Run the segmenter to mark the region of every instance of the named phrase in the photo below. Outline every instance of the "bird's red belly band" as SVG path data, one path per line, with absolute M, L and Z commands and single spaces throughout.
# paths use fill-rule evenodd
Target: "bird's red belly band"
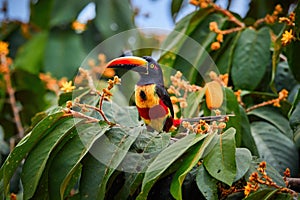
M 154 106 L 150 108 L 140 108 L 137 106 L 138 111 L 141 117 L 142 118 L 147 120 L 151 119 L 155 119 L 165 117 L 169 112 L 168 108 L 163 104 L 164 105 L 159 105 L 161 104 Z

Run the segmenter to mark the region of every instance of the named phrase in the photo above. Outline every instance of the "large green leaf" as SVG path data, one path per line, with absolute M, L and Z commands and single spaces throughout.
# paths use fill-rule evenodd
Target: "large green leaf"
M 219 137 L 219 141 L 215 146 L 204 159 L 203 162 L 204 165 L 209 174 L 218 180 L 222 181 L 228 185 L 232 184 L 236 175 L 237 169 L 236 170 L 235 149 L 235 130 L 234 128 L 230 128 L 222 134 L 217 137 Z
M 119 128 L 113 129 L 107 134 L 112 134 L 108 138 L 103 140 L 99 140 L 99 142 L 94 145 L 98 152 L 102 154 L 100 160 L 106 164 L 106 168 L 103 175 L 103 178 L 97 190 L 97 199 L 104 199 L 106 191 L 108 181 L 112 174 L 117 168 L 120 170 L 130 170 L 133 163 L 126 157 L 127 153 L 131 157 L 130 153 L 127 152 L 131 146 L 136 139 L 139 134 L 141 134 L 144 129 L 143 127 L 137 127 L 128 129 L 121 127 L 123 128 Z
M 181 46 L 177 46 L 177 48 L 181 47 L 180 48 L 175 59 L 173 64 L 171 66 L 175 69 L 181 71 L 186 79 L 191 83 L 194 83 L 198 81 L 208 80 L 207 74 L 211 71 L 215 71 L 218 73 L 217 69 L 213 61 L 210 56 L 207 52 L 207 50 L 210 50 L 210 44 L 215 40 L 216 34 L 209 30 L 209 23 L 213 21 L 217 22 L 221 28 L 226 21 L 227 20 L 221 16 L 223 15 L 216 14 L 212 14 L 205 18 L 203 20 L 195 29 L 194 31 L 190 33 Z
M 74 174 L 78 168 L 80 164 L 80 162 L 86 154 L 90 149 L 96 140 L 100 137 L 109 129 L 109 125 L 103 122 L 98 123 L 92 123 L 80 125 L 76 126 L 76 130 L 78 134 L 73 137 L 60 151 L 56 156 L 53 161 L 50 168 L 49 173 L 49 193 L 51 199 L 62 199 L 65 197 L 65 193 L 68 185 Z
M 240 114 L 241 118 L 240 122 L 241 126 L 241 147 L 245 147 L 250 150 L 253 156 L 257 156 L 259 155 L 256 144 L 255 143 L 254 139 L 251 133 L 251 128 L 249 120 L 247 115 L 243 107 L 242 106 L 238 106 L 240 107 Z
M 199 166 L 198 172 L 196 177 L 196 181 L 197 185 L 203 196 L 207 199 L 214 200 L 218 200 L 218 188 L 217 186 L 218 180 L 214 178 L 208 173 L 203 164 Z
M 246 173 L 249 169 L 251 164 L 252 158 L 251 152 L 247 149 L 245 148 L 236 148 L 236 154 L 235 152 L 236 158 L 236 167 L 237 171 L 234 182 L 242 178 Z
M 47 29 L 49 28 L 50 18 L 51 20 L 52 5 L 54 2 L 54 0 L 40 0 L 38 1 L 30 1 L 30 22 L 36 26 L 37 26 L 42 29 Z
M 38 74 L 40 71 L 42 66 L 47 38 L 48 38 L 48 32 L 44 31 L 38 33 L 31 38 L 33 39 L 28 40 L 24 45 L 20 47 L 17 53 L 15 60 L 15 66 L 16 68 L 24 70 L 34 74 Z
M 67 134 L 74 128 L 75 123 L 74 119 L 71 118 L 59 125 L 39 142 L 39 143 L 29 154 L 26 160 L 22 169 L 22 179 L 24 191 L 23 196 L 24 199 L 30 199 L 34 194 L 38 184 L 41 176 L 45 168 L 48 159 L 50 155 L 53 150 L 60 142 L 65 136 Z
M 287 167 L 290 168 L 292 176 L 298 174 L 298 152 L 293 141 L 283 134 L 282 134 L 280 130 L 273 125 L 267 122 L 261 121 L 251 123 L 251 128 L 252 134 L 255 140 L 256 145 L 259 152 L 260 158 L 266 161 L 281 173 L 283 173 Z
M 226 73 L 230 74 L 232 64 L 233 56 L 234 51 L 240 36 L 241 36 L 242 31 L 240 31 L 236 34 L 234 34 L 227 36 L 220 49 L 213 55 L 212 56 L 215 61 L 218 68 L 221 74 L 225 74 Z
M 91 0 L 85 0 L 77 1 L 67 0 L 63 1 L 55 0 L 52 8 L 53 8 L 51 13 L 50 26 L 56 26 L 68 24 L 71 24 L 72 21 L 75 21 L 79 14 L 82 10 Z
M 170 140 L 171 134 L 169 133 L 162 133 L 158 135 L 156 132 L 149 132 L 143 131 L 136 140 L 132 147 L 134 151 L 129 153 L 135 153 L 135 156 L 129 156 L 126 158 L 128 163 L 132 166 L 130 171 L 125 174 L 125 181 L 122 187 L 118 193 L 115 197 L 117 199 L 127 199 L 129 195 L 133 195 L 134 193 L 142 183 L 144 175 L 144 173 L 151 162 L 152 162 L 159 152 L 166 148 L 170 144 Z
M 138 127 L 130 129 L 122 127 L 123 128 L 117 127 L 111 129 L 107 134 L 97 140 L 93 145 L 90 152 L 98 161 L 94 159 L 90 158 L 86 161 L 88 165 L 83 167 L 83 173 L 81 179 L 80 185 L 82 194 L 80 195 L 84 199 L 104 199 L 106 194 L 107 189 L 109 180 L 113 173 L 117 168 L 120 170 L 127 170 L 131 167 L 127 165 L 133 164 L 128 161 L 126 156 L 130 147 L 137 137 L 142 131 L 144 127 Z M 94 173 L 90 171 L 92 169 L 97 171 L 97 178 L 94 177 Z M 94 163 L 100 162 L 97 166 L 92 166 L 89 162 Z M 87 188 L 86 184 L 89 186 Z M 92 185 L 89 183 L 93 183 Z
M 235 89 L 254 90 L 262 80 L 266 71 L 267 67 L 270 63 L 271 54 L 270 53 L 270 37 L 269 28 L 263 28 L 257 31 L 253 29 L 248 28 L 243 31 L 237 43 L 233 56 L 232 66 L 231 73 L 232 80 L 234 84 Z
M 225 101 L 223 105 L 224 105 L 226 114 L 234 114 L 234 116 L 230 117 L 228 122 L 227 123 L 226 127 L 230 128 L 233 127 L 234 127 L 236 131 L 235 138 L 236 146 L 240 147 L 242 139 L 241 125 L 242 127 L 241 123 L 242 117 L 240 111 L 240 106 L 234 93 L 231 89 L 227 88 L 225 88 L 224 101 Z
M 223 18 L 219 15 L 209 15 L 213 10 L 212 8 L 202 9 L 188 15 L 182 19 L 177 23 L 174 31 L 169 34 L 167 38 L 162 45 L 161 49 L 165 51 L 159 60 L 160 64 L 175 68 L 177 70 L 182 71 L 184 75 L 187 80 L 193 83 L 194 79 L 193 75 L 198 72 L 196 68 L 199 68 L 203 61 L 208 58 L 208 54 L 205 52 L 205 48 L 214 40 L 215 34 L 209 31 L 209 22 L 213 21 L 217 21 L 221 26 L 224 22 Z M 170 74 L 165 73 L 168 78 Z
M 145 174 L 145 175 L 142 186 L 142 190 L 137 199 L 144 199 L 147 197 L 148 193 L 161 174 L 174 162 L 192 146 L 205 138 L 208 135 L 201 135 L 191 134 L 181 139 L 162 151 L 149 166 Z
M 129 127 L 133 127 L 140 126 L 141 124 L 138 117 L 139 117 L 137 109 L 135 106 L 120 106 L 113 102 L 103 102 L 103 109 L 107 118 L 112 122 L 116 123 L 123 126 Z
M 58 125 L 60 121 L 58 121 L 59 119 L 63 117 L 64 113 L 62 112 L 57 112 L 45 118 L 37 124 L 33 130 L 21 140 L 9 155 L 2 167 L 1 166 L 0 173 L 0 192 L 4 190 L 8 193 L 8 186 L 9 182 L 15 171 L 20 164 L 21 162 L 31 149 L 35 147 L 41 139 L 47 135 L 54 128 Z
M 89 153 L 83 158 L 82 162 L 83 166 L 81 175 L 79 189 L 80 187 L 80 199 L 90 199 L 92 200 L 97 199 L 97 195 L 96 190 L 97 192 L 98 187 L 101 183 L 103 176 L 105 173 L 106 166 L 93 156 Z M 97 174 L 96 178 L 95 174 Z
M 106 37 L 112 36 L 123 31 L 126 31 L 130 29 L 134 28 L 133 21 L 133 10 L 132 10 L 128 1 L 122 1 L 113 0 L 109 1 L 96 1 L 96 12 L 97 14 L 95 19 L 96 25 L 100 33 Z
M 31 12 L 30 21 L 34 24 L 43 29 L 48 29 L 51 27 L 55 26 L 70 25 L 72 21 L 75 21 L 79 14 L 81 12 L 85 5 L 87 5 L 92 0 L 71 1 L 73 0 L 62 1 L 56 0 L 40 0 L 36 2 L 31 2 Z
M 75 129 L 69 133 L 65 135 L 59 143 L 53 150 L 50 155 L 48 159 L 37 187 L 33 197 L 31 198 L 34 199 L 48 199 L 50 198 L 49 189 L 49 172 L 53 161 L 54 163 L 55 161 L 56 156 L 69 140 L 73 138 L 77 133 Z M 73 183 L 70 183 L 69 186 L 72 187 L 75 185 L 70 185 Z M 68 192 L 67 190 L 66 194 Z
M 248 113 L 248 115 L 254 115 L 262 119 L 267 121 L 279 129 L 282 133 L 288 137 L 288 138 L 293 139 L 293 134 L 291 129 L 289 123 L 288 119 L 285 117 L 277 110 L 272 107 L 260 107 Z
M 59 78 L 64 76 L 70 79 L 74 77 L 84 58 L 85 54 L 83 48 L 82 42 L 80 36 L 71 31 L 63 30 L 64 31 L 57 30 L 53 30 L 50 34 L 46 47 L 44 61 L 45 71 L 49 72 L 55 77 Z
M 211 150 L 215 144 L 216 140 L 216 132 L 209 135 L 204 139 L 203 143 L 197 143 L 189 153 L 189 155 L 184 159 L 183 164 L 176 172 L 173 178 L 171 185 L 170 191 L 172 195 L 175 199 L 182 199 L 182 187 L 183 181 L 184 181 L 187 174 L 188 174 L 204 155 L 205 151 L 207 152 L 207 149 Z

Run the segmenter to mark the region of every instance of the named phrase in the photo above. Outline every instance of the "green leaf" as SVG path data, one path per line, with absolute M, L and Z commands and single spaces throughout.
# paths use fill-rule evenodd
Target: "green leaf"
M 40 180 L 40 178 L 44 170 L 46 164 L 50 155 L 53 150 L 68 133 L 73 130 L 75 123 L 78 123 L 72 118 L 64 122 L 59 125 L 40 141 L 36 147 L 30 152 L 24 164 L 22 171 L 22 177 L 21 177 L 23 184 L 24 191 L 23 196 L 24 194 L 24 199 L 29 199 L 33 196 L 36 189 Z
M 137 109 L 135 106 L 120 106 L 112 102 L 103 102 L 103 109 L 107 118 L 111 121 L 118 124 L 128 127 L 133 127 L 140 126 L 141 124 L 139 121 L 139 117 Z
M 48 8 L 52 8 L 52 6 L 54 2 L 54 0 L 40 0 L 36 2 L 30 1 L 30 22 L 36 26 L 37 26 L 42 29 L 48 29 L 51 16 L 51 11 L 53 10 Z
M 188 38 L 186 38 L 182 46 L 176 46 L 179 48 L 176 53 L 176 58 L 174 62 L 171 66 L 175 69 L 181 71 L 186 79 L 191 83 L 195 83 L 197 81 L 203 81 L 203 79 L 208 82 L 208 75 L 207 77 L 208 72 L 218 70 L 214 63 L 207 51 L 210 50 L 210 44 L 215 40 L 216 34 L 209 30 L 209 23 L 213 21 L 217 22 L 221 28 L 226 21 L 225 18 L 221 15 L 213 13 L 215 14 L 210 15 L 206 18 L 198 25 L 194 31 L 190 33 Z M 192 18 L 190 26 L 193 26 L 193 20 Z
M 187 99 L 188 106 L 187 108 L 183 108 L 182 115 L 185 118 L 191 118 L 197 116 L 198 116 L 199 109 L 199 105 L 203 99 L 205 92 L 205 90 L 203 90 L 194 92 L 188 94 Z
M 234 52 L 231 73 L 232 79 L 235 89 L 254 90 L 262 80 L 266 71 L 268 64 L 269 66 L 271 56 L 270 51 L 270 37 L 269 28 L 262 28 L 258 31 L 253 29 L 247 28 L 241 34 Z
M 204 139 L 203 143 L 198 143 L 194 146 L 189 154 L 184 160 L 182 165 L 176 172 L 173 178 L 171 185 L 170 191 L 172 195 L 175 199 L 182 199 L 182 185 L 185 178 L 187 174 L 188 174 L 204 155 L 205 151 L 207 152 L 207 149 L 212 149 L 215 144 L 213 140 L 217 137 L 216 132 L 210 134 Z
M 79 14 L 82 10 L 91 0 L 87 0 L 75 1 L 69 0 L 61 1 L 55 0 L 53 5 L 52 8 L 50 23 L 50 27 L 68 24 L 71 24 L 71 22 L 75 21 Z
M 8 193 L 8 186 L 9 182 L 15 171 L 21 162 L 31 149 L 35 147 L 41 139 L 47 135 L 57 124 L 58 120 L 63 117 L 64 113 L 62 112 L 58 112 L 56 113 L 51 115 L 45 118 L 36 125 L 32 131 L 21 140 L 9 155 L 2 167 L 1 166 L 0 173 L 0 180 L 3 180 L 3 187 L 2 189 L 0 186 L 0 190 L 1 192 L 3 188 Z
M 48 159 L 37 187 L 33 197 L 31 198 L 34 199 L 48 199 L 50 198 L 49 189 L 49 173 L 53 160 L 55 163 L 55 160 L 56 156 L 69 140 L 74 137 L 77 133 L 73 128 L 73 131 L 65 135 L 59 143 L 54 149 L 51 153 Z M 72 183 L 71 182 L 68 186 L 73 187 Z
M 292 176 L 296 175 L 298 172 L 298 152 L 293 141 L 286 136 L 281 133 L 280 130 L 271 124 L 263 121 L 259 121 L 251 123 L 251 131 L 258 149 L 260 158 L 266 161 L 281 173 L 283 173 L 287 167 L 290 168 Z
M 236 154 L 235 152 L 236 158 L 236 166 L 237 172 L 235 177 L 234 182 L 242 178 L 246 173 L 249 169 L 251 164 L 252 158 L 251 152 L 248 149 L 244 148 L 236 148 Z
M 110 1 L 96 1 L 96 12 L 97 14 L 95 20 L 95 24 L 99 31 L 103 35 L 107 38 L 107 37 L 112 36 L 123 31 L 126 31 L 131 29 L 134 28 L 133 21 L 133 10 L 132 10 L 128 1 L 119 1 L 114 0 Z
M 69 183 L 77 169 L 80 162 L 86 154 L 90 149 L 96 140 L 100 137 L 109 129 L 109 125 L 101 121 L 99 124 L 92 123 L 80 125 L 76 127 L 77 134 L 70 140 L 64 146 L 56 156 L 53 161 L 50 168 L 49 173 L 49 191 L 51 199 L 64 199 L 65 193 Z
M 69 79 L 73 78 L 76 74 L 78 68 L 83 61 L 85 54 L 80 36 L 80 35 L 74 33 L 74 32 L 70 31 L 62 30 L 64 31 L 57 30 L 53 30 L 50 34 L 46 45 L 46 49 L 44 57 L 44 66 L 45 66 L 44 70 L 51 73 L 55 77 L 59 78 L 63 77 L 67 77 Z
M 230 117 L 228 122 L 226 123 L 226 127 L 231 128 L 229 127 L 234 127 L 236 131 L 235 138 L 236 146 L 240 147 L 242 139 L 241 125 L 242 127 L 241 123 L 242 117 L 240 111 L 240 106 L 234 93 L 233 90 L 229 89 L 230 88 L 225 88 L 225 95 L 224 93 L 225 102 L 222 104 L 227 106 L 225 108 L 226 110 L 224 111 L 228 114 L 234 114 L 234 116 Z
M 290 127 L 292 128 L 294 132 L 300 127 L 300 88 L 297 95 L 297 97 L 294 102 L 290 112 L 291 112 L 289 120 Z
M 295 79 L 299 82 L 300 82 L 300 68 L 298 67 L 299 65 L 300 60 L 299 55 L 295 52 L 299 52 L 300 48 L 300 41 L 298 40 L 294 40 L 296 41 L 293 41 L 289 44 L 286 47 L 286 54 L 288 59 L 289 66 L 293 74 Z M 295 27 L 299 28 L 300 26 L 300 8 L 299 3 L 295 9 Z M 299 35 L 299 30 L 298 29 L 295 33 Z
M 223 134 L 218 136 L 220 142 L 215 145 L 215 146 L 209 153 L 206 157 L 204 157 L 203 163 L 206 169 L 209 173 L 212 176 L 218 180 L 222 181 L 228 185 L 232 184 L 236 175 L 236 171 L 235 150 L 235 132 L 236 132 L 234 128 L 229 128 L 228 130 L 223 133 Z
M 188 15 L 182 19 L 177 23 L 174 31 L 170 33 L 162 45 L 161 49 L 166 50 L 159 60 L 160 64 L 172 67 L 182 72 L 188 81 L 189 80 L 192 84 L 195 78 L 193 74 L 198 73 L 196 68 L 200 67 L 203 59 L 207 59 L 208 55 L 205 51 L 205 48 L 211 43 L 215 36 L 215 34 L 210 32 L 208 27 L 210 21 L 216 21 L 221 24 L 225 22 L 220 15 L 208 15 L 215 9 L 211 8 L 201 9 Z M 164 73 L 167 78 L 172 74 Z
M 282 29 L 280 34 L 278 34 L 274 43 L 274 48 L 272 56 L 272 69 L 271 80 L 270 84 L 271 88 L 274 92 L 276 92 L 275 85 L 276 71 L 278 71 L 279 66 L 280 56 L 282 52 L 281 35 L 284 30 L 285 29 Z
M 128 128 L 123 128 L 115 127 L 110 130 L 106 135 L 98 139 L 93 145 L 90 152 L 96 159 L 92 158 L 87 158 L 88 165 L 83 167 L 83 173 L 81 179 L 80 185 L 83 199 L 104 199 L 107 191 L 107 186 L 110 178 L 113 173 L 117 168 L 121 170 L 127 170 L 131 167 L 127 165 L 133 164 L 124 159 L 127 154 L 129 149 L 143 129 L 142 127 Z M 90 163 L 96 163 L 100 161 L 101 164 L 94 166 Z M 92 170 L 97 172 L 97 178 L 94 177 L 94 172 L 90 171 Z M 125 161 L 122 163 L 123 159 Z M 89 186 L 87 188 L 86 184 Z
M 105 169 L 106 169 L 105 165 L 89 153 L 83 158 L 82 163 L 83 165 L 82 169 L 82 173 L 81 175 L 79 188 L 80 190 L 80 199 L 90 199 L 92 200 L 97 199 L 97 195 L 96 190 L 97 192 L 98 187 L 101 183 L 103 176 L 105 173 Z M 96 178 L 95 179 L 95 174 L 97 174 Z
M 122 187 L 118 193 L 115 197 L 115 199 L 127 199 L 129 195 L 133 195 L 138 188 L 142 184 L 144 173 L 151 162 L 152 162 L 159 152 L 166 148 L 170 143 L 170 137 L 171 137 L 170 133 L 162 133 L 158 135 L 154 132 L 147 132 L 145 131 L 141 133 L 132 146 L 133 151 L 137 156 L 127 156 L 126 160 L 132 167 L 129 173 L 125 173 L 125 181 Z
M 176 18 L 176 17 L 182 6 L 184 1 L 182 0 L 172 0 L 171 7 L 171 13 L 173 20 L 174 22 Z
M 125 156 L 127 155 L 129 149 L 139 134 L 143 131 L 144 127 L 139 127 L 131 128 L 127 130 L 123 128 L 117 128 L 113 129 L 107 134 L 111 134 L 111 138 L 104 138 L 94 145 L 97 149 L 98 154 L 102 153 L 101 154 L 101 158 L 97 158 L 106 164 L 106 168 L 104 173 L 103 178 L 97 190 L 98 195 L 96 199 L 104 199 L 106 191 L 107 183 L 109 179 L 112 174 L 117 168 L 121 170 L 130 170 L 133 163 L 128 161 Z M 130 158 L 130 153 L 129 156 Z
M 241 147 L 245 147 L 250 150 L 253 156 L 257 156 L 259 155 L 256 144 L 255 143 L 254 139 L 251 133 L 251 128 L 249 120 L 247 115 L 243 107 L 242 106 L 238 106 L 240 107 L 240 111 L 241 121 L 240 120 L 241 128 L 241 139 L 242 139 L 241 143 Z
M 4 155 L 10 154 L 9 153 L 10 150 L 8 145 L 4 139 L 4 131 L 2 126 L 0 124 L 0 156 L 1 154 Z M 1 155 L 0 158 L 0 162 L 2 165 L 1 159 Z
M 33 74 L 39 74 L 40 71 L 42 66 L 44 53 L 47 40 L 48 36 L 48 32 L 44 31 L 43 31 L 39 33 L 38 33 L 31 38 L 33 39 L 28 40 L 24 45 L 19 48 L 15 59 L 15 66 L 17 69 L 21 69 L 29 72 Z
M 196 181 L 198 188 L 206 199 L 214 200 L 218 200 L 218 185 L 217 187 L 218 180 L 214 178 L 208 173 L 203 164 L 199 166 L 198 172 L 196 177 Z
M 122 200 L 127 200 L 129 196 L 133 196 L 136 191 L 140 186 L 142 183 L 144 176 L 144 174 L 142 173 L 126 173 L 125 176 L 125 181 L 122 187 L 118 193 L 116 194 L 115 199 Z
M 145 174 L 145 175 L 142 186 L 142 190 L 137 199 L 145 199 L 147 196 L 151 188 L 157 180 L 162 173 L 174 162 L 192 146 L 205 138 L 208 135 L 201 135 L 191 134 L 181 139 L 168 147 L 158 154 L 158 155 L 155 159 L 149 166 Z
M 279 189 L 273 189 L 267 188 L 265 189 L 259 190 L 255 192 L 250 194 L 247 198 L 244 199 L 247 200 L 258 200 L 256 199 L 266 200 L 271 199 L 269 198 L 274 197 L 275 193 L 279 191 Z
M 298 149 L 300 148 L 300 128 L 299 128 L 295 130 L 294 133 L 294 140 L 295 144 Z
M 216 56 L 213 56 L 214 59 L 219 70 L 221 74 L 225 74 L 226 73 L 230 74 L 232 63 L 233 58 L 233 54 L 240 36 L 241 36 L 242 31 L 240 31 L 236 34 L 233 34 L 232 37 L 226 38 L 222 45 L 221 44 L 221 49 L 220 49 L 216 52 Z
M 280 130 L 283 134 L 287 136 L 288 138 L 293 139 L 293 134 L 291 129 L 289 123 L 288 119 L 285 117 L 277 110 L 272 107 L 261 107 L 248 112 L 248 115 L 254 115 L 262 119 L 267 121 Z

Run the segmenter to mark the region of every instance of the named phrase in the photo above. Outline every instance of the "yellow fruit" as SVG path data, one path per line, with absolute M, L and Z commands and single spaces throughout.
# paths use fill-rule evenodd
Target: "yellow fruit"
M 211 109 L 215 109 L 220 108 L 223 102 L 223 90 L 221 84 L 216 81 L 211 81 L 206 84 L 206 94 L 205 92 L 206 98 L 206 103 L 208 108 Z

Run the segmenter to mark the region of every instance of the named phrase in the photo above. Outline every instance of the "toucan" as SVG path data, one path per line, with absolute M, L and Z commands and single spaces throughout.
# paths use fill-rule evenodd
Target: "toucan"
M 163 75 L 162 70 L 160 66 L 152 57 L 148 56 L 141 57 L 131 56 L 126 56 L 114 59 L 107 64 L 107 68 L 121 68 L 134 71 L 140 74 L 140 78 L 135 87 L 135 103 L 138 110 L 140 116 L 150 130 L 152 129 L 159 132 L 163 131 L 168 132 L 173 125 L 176 126 L 179 121 L 174 119 L 174 112 L 171 100 L 169 95 L 164 85 Z
M 140 78 L 135 87 L 135 103 L 138 110 L 140 116 L 143 120 L 147 126 L 148 130 L 155 130 L 159 132 L 163 131 L 168 132 L 172 126 L 178 127 L 184 119 L 174 119 L 174 112 L 171 100 L 169 95 L 164 85 L 163 75 L 162 70 L 159 64 L 152 57 L 148 56 L 139 57 L 133 56 L 126 56 L 122 57 L 116 58 L 107 63 L 106 67 L 111 68 L 122 68 L 127 70 L 131 70 L 140 74 Z M 199 121 L 199 119 L 208 120 L 217 120 L 225 117 L 223 116 L 216 116 L 214 117 L 206 117 L 196 118 L 186 121 Z

